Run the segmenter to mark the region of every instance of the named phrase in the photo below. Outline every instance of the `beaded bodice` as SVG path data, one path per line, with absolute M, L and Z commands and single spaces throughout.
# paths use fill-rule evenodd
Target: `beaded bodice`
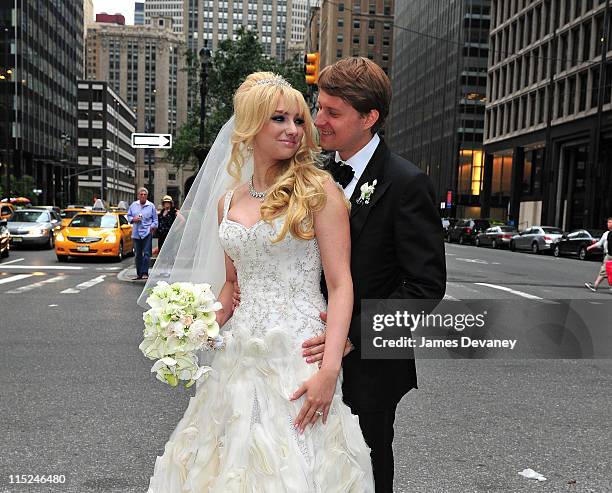
M 250 227 L 228 219 L 227 215 L 233 192 L 226 193 L 222 221 L 219 227 L 219 237 L 224 250 L 233 261 L 236 268 L 241 295 L 240 305 L 235 311 L 230 323 L 234 327 L 237 323 L 242 328 L 250 328 L 251 336 L 262 337 L 268 329 L 286 329 L 291 335 L 300 340 L 321 332 L 324 327 L 318 313 L 325 310 L 325 301 L 320 290 L 320 283 L 322 270 L 320 253 L 316 239 L 308 240 L 295 239 L 289 232 L 281 242 L 273 243 L 286 217 L 280 217 L 271 222 L 261 220 Z

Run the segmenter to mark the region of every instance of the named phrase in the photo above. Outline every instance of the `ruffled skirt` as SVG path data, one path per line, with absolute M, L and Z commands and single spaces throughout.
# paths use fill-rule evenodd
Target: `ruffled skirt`
M 156 460 L 154 474 L 150 482 L 149 493 L 258 493 L 293 492 L 297 493 L 316 492 L 327 493 L 374 492 L 369 450 L 363 438 L 358 419 L 342 401 L 340 381 L 337 386 L 326 425 L 320 421 L 300 435 L 293 425 L 305 398 L 289 402 L 289 396 L 317 370 L 317 366 L 304 363 L 299 346 L 282 330 L 271 330 L 262 338 L 253 337 L 245 331 L 233 330 L 226 333 L 226 348 L 215 353 L 207 379 L 198 386 L 195 396 L 191 398 L 187 410 L 165 446 L 164 454 Z

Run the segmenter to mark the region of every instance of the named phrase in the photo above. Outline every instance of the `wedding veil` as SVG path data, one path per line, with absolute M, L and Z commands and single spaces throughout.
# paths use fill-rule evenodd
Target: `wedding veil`
M 191 187 L 160 251 L 144 288 L 137 302 L 142 308 L 148 308 L 146 301 L 150 291 L 159 281 L 178 282 L 208 283 L 217 297 L 225 281 L 225 271 L 224 252 L 218 237 L 218 202 L 221 196 L 235 184 L 235 179 L 228 173 L 227 168 L 231 153 L 231 139 L 234 128 L 234 116 L 221 129 Z M 242 176 L 250 176 L 253 166 L 252 159 L 247 159 L 242 169 Z

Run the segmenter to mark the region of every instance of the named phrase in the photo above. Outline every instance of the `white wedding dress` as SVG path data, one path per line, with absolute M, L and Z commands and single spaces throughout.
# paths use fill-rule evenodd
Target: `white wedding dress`
M 272 223 L 260 221 L 249 228 L 227 218 L 232 191 L 225 198 L 224 215 L 218 231 L 222 245 L 235 264 L 241 291 L 241 303 L 222 331 L 227 348 L 215 352 L 211 363 L 213 370 L 198 388 L 183 417 L 167 442 L 163 456 L 157 458 L 148 493 L 246 493 L 305 492 L 338 493 L 374 491 L 370 454 L 359 427 L 358 419 L 342 401 L 340 375 L 326 425 L 319 419 L 313 428 L 308 427 L 301 436 L 293 425 L 305 398 L 290 402 L 288 397 L 318 369 L 316 364 L 307 364 L 301 354 L 301 342 L 325 329 L 318 315 L 327 306 L 320 290 L 321 260 L 316 239 L 308 241 L 296 239 L 289 234 L 280 242 L 273 244 L 284 218 L 278 218 Z

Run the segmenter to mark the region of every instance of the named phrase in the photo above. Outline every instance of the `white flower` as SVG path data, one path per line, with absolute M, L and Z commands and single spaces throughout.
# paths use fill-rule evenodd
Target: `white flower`
M 369 204 L 371 196 L 372 196 L 375 190 L 375 186 L 378 184 L 376 178 L 371 185 L 366 181 L 360 188 L 361 194 L 357 201 L 357 204 Z

